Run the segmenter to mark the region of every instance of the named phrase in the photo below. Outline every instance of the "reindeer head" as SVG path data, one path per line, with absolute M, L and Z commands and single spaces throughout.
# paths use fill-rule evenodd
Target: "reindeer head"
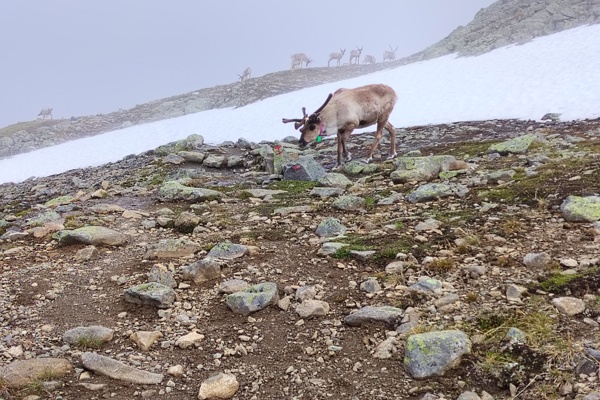
M 299 146 L 303 148 L 310 143 L 318 139 L 319 136 L 323 133 L 322 128 L 320 114 L 321 112 L 329 102 L 334 95 L 330 93 L 326 100 L 321 107 L 319 107 L 316 111 L 309 115 L 306 112 L 306 108 L 302 107 L 303 118 L 299 119 L 289 119 L 283 118 L 281 122 L 286 123 L 294 122 L 294 126 L 296 130 L 300 130 L 301 136 L 298 142 Z

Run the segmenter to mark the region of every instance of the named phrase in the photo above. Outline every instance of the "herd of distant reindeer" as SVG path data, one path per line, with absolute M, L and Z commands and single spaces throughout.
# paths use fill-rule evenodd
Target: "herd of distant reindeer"
M 291 60 L 291 69 L 292 71 L 303 68 L 306 68 L 313 60 L 303 53 L 297 53 L 290 56 Z M 364 47 L 357 47 L 356 50 L 351 50 L 349 54 L 349 61 L 343 65 L 358 65 L 360 62 L 360 58 Z M 327 65 L 329 67 L 332 61 L 336 61 L 336 66 L 342 65 L 342 58 L 343 58 L 346 52 L 346 49 L 340 49 L 340 52 L 336 52 L 330 53 Z M 391 62 L 395 60 L 398 47 L 394 48 L 390 45 L 390 51 L 384 51 L 382 62 L 390 61 Z M 240 82 L 243 82 L 251 78 L 251 68 L 249 67 L 244 70 L 242 74 L 238 74 Z M 376 64 L 376 58 L 371 55 L 365 55 L 362 62 L 364 64 Z

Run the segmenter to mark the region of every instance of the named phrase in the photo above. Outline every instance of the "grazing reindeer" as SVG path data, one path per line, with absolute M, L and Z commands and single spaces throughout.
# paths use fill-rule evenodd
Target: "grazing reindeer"
M 248 67 L 243 71 L 242 75 L 240 75 L 238 74 L 240 81 L 244 82 L 246 80 L 251 78 L 251 69 L 252 68 Z
M 351 89 L 340 89 L 328 96 L 324 104 L 311 114 L 307 116 L 305 108 L 302 108 L 303 117 L 299 119 L 282 119 L 283 123 L 294 122 L 295 129 L 300 129 L 301 135 L 298 144 L 303 147 L 322 136 L 337 135 L 337 167 L 342 166 L 342 155 L 345 161 L 351 160 L 351 155 L 347 150 L 346 141 L 355 128 L 362 128 L 377 124 L 375 139 L 370 149 L 366 162 L 370 162 L 385 129 L 390 133 L 391 143 L 388 159 L 396 157 L 395 130 L 388 120 L 397 100 L 397 95 L 391 87 L 381 84 L 373 84 Z
M 340 66 L 342 57 L 344 56 L 346 49 L 340 49 L 340 53 L 330 53 L 329 57 L 328 66 L 329 66 L 331 60 L 336 60 L 337 62 L 337 66 Z
M 52 112 L 53 108 L 43 108 L 38 115 L 39 116 L 37 117 L 42 116 L 42 119 L 46 119 L 47 115 L 48 116 L 52 119 L 53 119 Z
M 357 66 L 359 63 L 360 56 L 362 52 L 363 48 L 361 47 L 360 49 L 357 45 L 357 50 L 352 50 L 350 53 L 350 58 L 349 62 L 351 66 L 352 65 L 352 61 L 355 57 Z
M 367 55 L 364 57 L 363 64 L 375 64 L 376 62 L 376 60 L 374 56 L 370 55 Z
M 395 49 L 393 49 L 390 44 L 390 50 L 392 51 L 385 51 L 383 57 L 383 62 L 384 62 L 389 59 L 390 61 L 394 61 L 396 57 L 396 54 L 395 54 L 398 48 L 397 46 L 396 49 Z
M 308 64 L 313 61 L 307 57 L 304 53 L 296 53 L 291 56 L 291 70 L 294 70 L 298 68 L 302 68 L 302 63 L 305 63 L 305 66 L 308 67 Z

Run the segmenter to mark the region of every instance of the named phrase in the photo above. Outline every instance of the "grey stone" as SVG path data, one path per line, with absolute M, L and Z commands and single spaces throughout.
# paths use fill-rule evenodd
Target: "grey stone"
M 195 151 L 181 151 L 176 154 L 185 160 L 185 161 L 193 163 L 202 164 L 203 162 L 206 157 L 206 153 L 199 152 Z
M 378 200 L 377 204 L 380 205 L 390 205 L 398 203 L 404 200 L 404 194 L 400 193 L 394 193 L 389 196 L 385 198 Z
M 309 299 L 304 301 L 296 306 L 296 313 L 302 318 L 311 318 L 315 317 L 324 316 L 328 314 L 330 308 L 328 303 L 324 301 L 318 300 L 313 300 Z
M 568 196 L 561 205 L 560 208 L 565 220 L 572 222 L 595 222 L 600 220 L 600 196 L 589 196 L 585 197 L 575 196 Z
M 304 286 L 300 287 L 296 290 L 295 299 L 301 301 L 309 300 L 314 299 L 317 293 L 315 286 L 310 285 L 308 286 Z
M 271 282 L 267 282 L 252 286 L 242 291 L 231 294 L 226 297 L 226 303 L 233 312 L 246 316 L 252 313 L 263 309 L 272 304 L 276 304 L 279 299 L 277 285 Z
M 178 285 L 172 273 L 165 266 L 159 265 L 154 265 L 148 275 L 148 282 L 156 282 L 174 288 Z
M 201 250 L 202 248 L 199 244 L 185 237 L 182 237 L 178 239 L 162 239 L 157 243 L 147 245 L 144 257 L 145 259 L 168 258 L 182 258 L 193 254 L 196 252 Z
M 527 267 L 534 268 L 546 268 L 552 261 L 551 257 L 548 253 L 543 252 L 539 253 L 529 253 L 524 256 L 523 262 Z
M 317 181 L 327 174 L 324 168 L 316 161 L 312 157 L 302 156 L 295 161 L 289 162 L 283 166 L 283 171 L 284 179 L 288 180 L 311 181 Z
M 318 183 L 326 187 L 333 187 L 337 188 L 344 189 L 353 184 L 354 183 L 344 175 L 339 173 L 328 173 L 320 179 L 318 179 Z
M 348 195 L 346 196 L 342 196 L 333 201 L 332 205 L 334 208 L 346 211 L 354 211 L 363 210 L 366 203 L 365 199 L 359 196 Z
M 448 169 L 449 165 L 456 161 L 455 156 L 446 155 L 442 155 L 438 156 L 418 157 L 399 157 L 394 162 L 396 170 L 391 173 L 390 177 L 394 183 L 405 183 L 411 181 L 428 181 L 437 177 L 440 172 Z
M 198 398 L 202 400 L 211 399 L 229 399 L 233 397 L 239 388 L 239 384 L 236 378 L 233 374 L 225 373 L 219 373 L 210 377 L 203 382 L 202 383 L 199 390 Z
M 343 194 L 344 190 L 340 188 L 318 187 L 314 187 L 309 194 L 312 196 L 318 197 L 322 198 L 335 197 L 339 196 Z
M 105 343 L 111 341 L 115 330 L 101 326 L 89 326 L 87 327 L 78 327 L 67 330 L 63 335 L 63 339 L 66 343 L 73 344 L 77 344 L 80 340 L 89 339 L 100 341 L 101 343 Z
M 198 188 L 185 186 L 179 182 L 175 181 L 166 181 L 159 189 L 157 196 L 160 201 L 170 201 L 168 202 L 177 201 L 200 202 L 219 199 L 223 197 L 222 193 L 214 190 L 202 188 Z
M 344 164 L 343 169 L 344 172 L 350 175 L 357 175 L 363 173 L 365 169 L 369 164 L 365 163 L 364 161 L 358 160 L 354 160 Z
M 178 155 L 174 154 L 169 154 L 163 158 L 163 161 L 166 163 L 174 164 L 175 165 L 179 165 L 186 161 L 185 160 L 185 159 Z
M 441 198 L 452 196 L 456 196 L 463 197 L 468 192 L 468 188 L 462 185 L 458 185 L 442 183 L 430 183 L 421 186 L 407 196 L 407 200 L 412 203 L 416 203 L 434 200 Z
M 174 291 L 171 287 L 155 282 L 148 283 L 137 285 L 127 289 L 124 291 L 125 301 L 137 304 L 146 305 L 161 308 L 167 308 L 171 306 L 175 300 L 176 295 Z
M 321 256 L 326 256 L 331 255 L 337 252 L 341 248 L 349 246 L 350 245 L 345 243 L 329 242 L 325 242 L 327 243 L 323 243 L 322 247 L 318 250 L 317 254 Z
M 221 278 L 221 269 L 223 265 L 223 261 L 213 257 L 206 257 L 187 266 L 183 266 L 181 269 L 183 280 L 190 280 L 197 284 L 198 284 Z
M 451 330 L 447 331 L 441 331 L 424 333 L 410 336 L 406 342 L 404 364 L 406 370 L 408 374 L 417 379 L 426 378 L 434 376 L 442 376 L 449 370 L 457 366 L 460 362 L 463 355 L 471 353 L 471 342 L 464 332 L 456 330 Z
M 221 242 L 214 246 L 209 252 L 207 256 L 210 257 L 219 259 L 230 260 L 242 257 L 247 254 L 248 250 L 247 246 L 228 242 Z
M 203 165 L 210 168 L 221 168 L 225 166 L 227 161 L 226 160 L 224 156 L 220 156 L 209 154 L 203 161 Z
M 522 154 L 526 153 L 533 142 L 537 138 L 532 134 L 527 134 L 499 143 L 493 144 L 488 148 L 487 153 L 498 153 L 502 155 L 513 154 Z
M 175 219 L 174 223 L 174 227 L 180 232 L 185 233 L 189 233 L 193 231 L 196 226 L 200 223 L 200 217 L 196 215 L 196 214 L 192 212 L 184 211 Z
M 80 356 L 84 367 L 96 373 L 107 376 L 113 379 L 139 384 L 158 384 L 162 382 L 164 376 L 161 374 L 152 373 L 134 368 L 114 359 L 90 352 L 85 352 Z
M 242 157 L 235 155 L 230 155 L 232 156 L 227 157 L 226 164 L 227 168 L 234 168 L 243 167 L 244 165 L 244 160 Z
M 362 282 L 360 285 L 360 290 L 367 293 L 374 293 L 378 292 L 382 290 L 382 288 L 378 281 L 374 278 L 371 278 Z
M 242 291 L 246 289 L 250 286 L 246 281 L 239 279 L 231 279 L 221 283 L 219 286 L 219 292 L 222 293 L 229 294 Z
M 507 182 L 511 180 L 516 173 L 516 171 L 512 170 L 501 170 L 499 171 L 494 171 L 487 174 L 487 179 L 489 183 L 493 183 L 495 184 L 501 182 Z
M 72 372 L 73 366 L 68 360 L 59 358 L 34 358 L 30 359 L 15 361 L 0 367 L 0 381 L 5 381 L 8 387 L 17 388 L 23 387 L 31 383 L 50 375 L 56 378 L 64 376 Z
M 395 307 L 387 306 L 376 307 L 372 306 L 366 306 L 353 312 L 345 317 L 344 321 L 347 325 L 357 327 L 367 323 L 382 323 L 391 329 L 395 329 L 401 320 L 403 315 L 403 310 Z
M 128 236 L 112 229 L 101 226 L 87 226 L 71 230 L 62 230 L 53 235 L 53 238 L 57 239 L 59 245 L 65 245 L 78 243 L 93 245 L 121 246 L 126 244 L 129 240 Z
M 556 307 L 559 312 L 568 316 L 573 316 L 584 312 L 586 307 L 584 301 L 580 299 L 571 297 L 560 297 L 552 299 L 552 304 Z
M 273 196 L 279 194 L 284 194 L 288 192 L 284 190 L 261 189 L 245 189 L 242 193 L 247 193 L 251 195 L 252 197 L 259 198 L 263 199 L 268 196 Z
M 482 400 L 480 396 L 476 393 L 471 391 L 466 391 L 468 392 L 464 392 L 456 399 L 459 400 Z
M 298 206 L 284 207 L 275 209 L 273 213 L 276 215 L 280 215 L 284 216 L 295 213 L 308 213 L 314 211 L 314 210 L 313 206 L 307 205 L 303 206 Z
M 426 292 L 433 292 L 438 289 L 441 289 L 442 283 L 438 280 L 433 278 L 427 277 L 420 277 L 417 283 L 416 283 L 408 287 L 410 290 Z
M 505 337 L 506 340 L 513 341 L 521 343 L 525 343 L 526 339 L 526 334 L 521 330 L 517 328 L 513 327 L 511 327 L 508 331 Z
M 322 237 L 330 237 L 339 235 L 345 233 L 347 229 L 337 218 L 329 217 L 322 221 L 318 226 L 315 232 L 317 236 Z

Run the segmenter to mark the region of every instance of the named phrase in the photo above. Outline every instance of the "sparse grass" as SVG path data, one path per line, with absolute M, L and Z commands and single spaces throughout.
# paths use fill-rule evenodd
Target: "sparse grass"
M 516 219 L 509 219 L 502 222 L 499 227 L 502 233 L 506 236 L 511 236 L 515 234 L 523 232 L 526 228 L 526 225 L 522 222 Z
M 100 339 L 87 336 L 81 336 L 76 340 L 75 345 L 77 348 L 84 349 L 97 349 L 101 348 L 103 343 Z
M 478 293 L 472 291 L 467 293 L 465 298 L 465 302 L 469 303 L 473 303 L 477 301 L 479 298 L 479 297 Z
M 495 264 L 500 267 L 503 268 L 513 268 L 518 266 L 519 264 L 516 259 L 510 256 L 498 256 L 496 259 Z
M 445 257 L 435 259 L 430 263 L 426 265 L 426 269 L 430 272 L 435 273 L 446 273 L 454 269 L 455 263 L 453 259 Z

